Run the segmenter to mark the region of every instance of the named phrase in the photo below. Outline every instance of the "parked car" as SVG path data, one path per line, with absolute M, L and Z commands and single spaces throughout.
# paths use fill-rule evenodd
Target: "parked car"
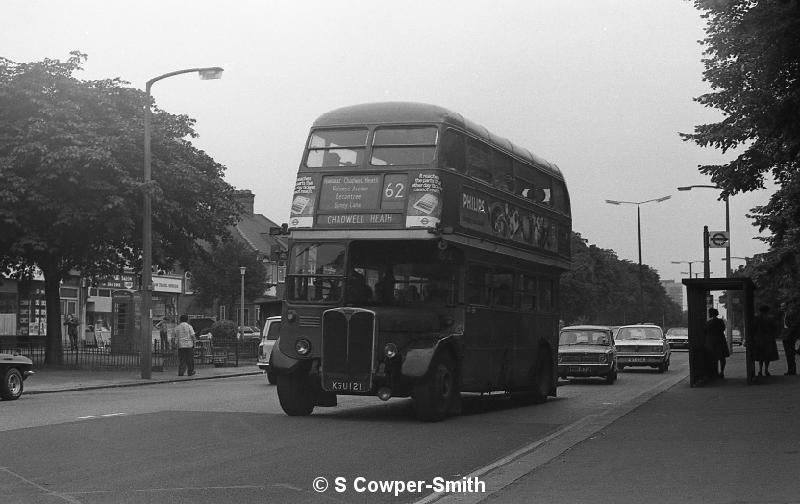
M 662 330 L 659 326 L 651 324 L 622 325 L 616 333 L 615 340 L 617 352 L 618 369 L 622 371 L 626 366 L 642 366 L 655 368 L 662 373 L 668 370 L 670 362 L 670 346 L 666 339 Z
M 261 335 L 261 340 L 259 344 L 257 366 L 266 373 L 267 379 L 270 384 L 276 384 L 274 373 L 270 370 L 270 359 L 272 350 L 277 341 L 280 329 L 281 321 L 281 316 L 274 316 L 268 318 L 265 322 Z
M 237 332 L 237 337 L 240 338 L 243 342 L 254 341 L 259 342 L 261 339 L 261 332 L 257 328 L 250 326 L 242 326 L 241 332 Z
M 739 329 L 732 329 L 731 331 L 732 343 L 738 345 L 738 346 L 742 346 L 743 342 L 743 340 L 741 332 Z
M 5 353 L 0 353 L 0 376 L 3 380 L 0 383 L 0 398 L 7 400 L 17 400 L 22 394 L 25 380 L 35 372 L 32 369 L 32 361 L 27 357 L 20 355 Z
M 558 373 L 560 378 L 565 379 L 569 376 L 578 377 L 601 377 L 605 379 L 606 383 L 611 384 L 617 379 L 617 353 L 613 339 L 613 332 L 611 328 L 606 326 L 582 325 L 562 328 L 559 335 L 558 362 Z
M 665 336 L 671 348 L 689 348 L 688 328 L 684 327 L 673 327 L 668 329 Z

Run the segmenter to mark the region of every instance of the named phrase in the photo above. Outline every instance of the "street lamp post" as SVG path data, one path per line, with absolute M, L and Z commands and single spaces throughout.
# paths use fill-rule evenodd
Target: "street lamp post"
M 180 74 L 197 72 L 203 80 L 220 78 L 223 71 L 221 67 L 205 67 L 180 70 L 167 73 L 148 80 L 146 84 L 146 100 L 144 114 L 144 163 L 143 186 L 143 231 L 141 288 L 142 296 L 141 323 L 142 356 L 141 367 L 141 379 L 151 379 L 152 371 L 152 310 L 151 306 L 153 285 L 152 284 L 152 223 L 151 182 L 151 89 L 154 83 L 160 80 Z
M 692 264 L 697 263 L 701 263 L 704 261 L 700 260 L 696 260 L 692 261 L 671 261 L 672 264 L 688 264 L 689 271 L 688 274 L 690 278 L 693 278 L 692 273 Z
M 244 302 L 245 304 L 244 295 L 244 281 L 245 277 L 246 267 L 240 267 L 241 285 L 241 293 L 240 302 L 241 306 L 240 317 L 240 343 L 244 343 L 244 329 L 245 313 Z M 236 364 L 238 367 L 238 351 L 239 345 L 237 345 L 236 360 Z
M 724 198 L 725 206 L 725 230 L 728 237 L 728 241 L 725 254 L 726 270 L 726 279 L 732 276 L 731 264 L 730 241 L 730 219 L 729 196 L 725 194 Z M 689 191 L 695 188 L 705 188 L 721 190 L 722 188 L 716 185 L 691 185 L 676 188 L 680 191 Z M 729 349 L 732 349 L 732 324 L 729 322 L 726 326 L 726 337 Z M 730 308 L 730 292 L 726 290 L 726 313 L 729 317 L 732 312 Z M 706 271 L 708 268 L 708 264 L 706 264 Z M 703 245 L 707 248 L 707 243 Z M 709 250 L 706 248 L 706 252 Z
M 637 202 L 613 200 L 605 200 L 607 204 L 618 205 L 629 204 L 637 206 L 637 228 L 638 250 L 639 279 L 640 309 L 640 321 L 643 322 L 645 315 L 644 305 L 643 284 L 642 252 L 641 239 L 641 229 L 640 206 L 644 204 L 653 202 L 658 203 L 665 201 L 672 197 L 668 195 L 663 197 Z

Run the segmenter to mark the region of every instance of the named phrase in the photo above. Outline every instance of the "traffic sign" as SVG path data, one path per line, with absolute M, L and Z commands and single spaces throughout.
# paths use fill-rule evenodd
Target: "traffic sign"
M 729 248 L 729 233 L 726 231 L 709 231 L 709 248 Z

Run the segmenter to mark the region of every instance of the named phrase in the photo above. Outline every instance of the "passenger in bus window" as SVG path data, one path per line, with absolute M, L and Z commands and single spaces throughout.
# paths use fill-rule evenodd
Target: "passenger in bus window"
M 353 268 L 350 273 L 347 286 L 348 292 L 348 298 L 351 303 L 356 304 L 361 304 L 369 301 L 372 297 L 372 292 L 370 288 L 367 284 L 364 275 L 355 268 Z
M 323 162 L 323 166 L 340 166 L 341 162 L 341 158 L 340 158 L 339 154 L 332 152 L 326 152 L 324 156 Z
M 396 281 L 390 267 L 389 267 L 384 271 L 382 272 L 378 281 L 375 285 L 374 297 L 377 302 L 388 305 L 394 302 L 395 285 Z

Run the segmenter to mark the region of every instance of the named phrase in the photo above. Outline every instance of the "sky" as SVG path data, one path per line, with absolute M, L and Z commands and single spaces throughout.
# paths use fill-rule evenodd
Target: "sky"
M 143 90 L 148 79 L 176 70 L 216 65 L 226 69 L 221 80 L 201 81 L 192 73 L 158 81 L 151 90 L 157 105 L 170 113 L 187 115 L 197 120 L 194 144 L 226 167 L 225 180 L 235 187 L 255 193 L 255 210 L 279 224 L 288 220 L 296 173 L 311 123 L 323 113 L 346 105 L 382 101 L 410 101 L 434 104 L 450 109 L 558 165 L 568 182 L 575 230 L 591 244 L 616 251 L 620 258 L 638 262 L 637 205 L 610 206 L 605 200 L 640 202 L 671 195 L 668 201 L 640 205 L 642 261 L 657 270 L 664 281 L 687 277 L 688 265 L 672 261 L 694 261 L 692 273 L 702 273 L 702 229 L 725 230 L 725 207 L 714 188 L 677 192 L 676 187 L 712 183 L 696 166 L 728 162 L 733 156 L 682 141 L 678 132 L 691 132 L 696 125 L 719 121 L 722 116 L 692 100 L 710 89 L 702 79 L 703 19 L 687 0 L 456 0 L 416 0 L 192 1 L 142 0 L 134 3 L 103 0 L 4 0 L 4 26 L 0 33 L 0 56 L 19 62 L 67 58 L 73 49 L 89 55 L 79 79 L 120 78 Z M 771 189 L 730 198 L 731 256 L 744 258 L 767 250 L 747 215 L 754 206 L 767 203 Z M 710 250 L 711 276 L 725 276 L 724 249 Z M 744 261 L 732 259 L 734 269 Z

